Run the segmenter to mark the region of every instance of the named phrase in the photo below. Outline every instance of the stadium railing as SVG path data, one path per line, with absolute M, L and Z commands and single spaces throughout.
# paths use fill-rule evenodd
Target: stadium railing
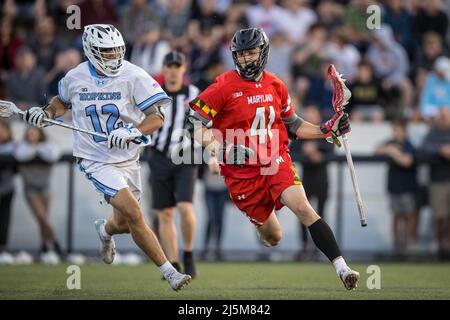
M 76 160 L 71 154 L 65 154 L 56 162 L 61 163 L 65 163 L 69 166 L 68 175 L 67 208 L 66 235 L 67 235 L 66 242 L 67 253 L 70 253 L 74 251 L 73 241 L 74 237 L 73 231 L 74 229 L 74 203 L 76 195 L 75 190 L 75 181 L 74 177 Z M 331 155 L 326 158 L 326 163 L 337 163 L 337 182 L 335 187 L 336 189 L 337 202 L 336 211 L 336 237 L 338 241 L 342 239 L 343 225 L 343 204 L 344 178 L 347 170 L 346 157 L 343 155 Z M 353 161 L 356 163 L 389 163 L 389 158 L 381 156 L 353 155 Z M 12 156 L 0 155 L 0 166 L 20 164 L 21 165 L 41 163 L 44 161 L 38 158 L 28 162 L 19 162 Z M 420 155 L 419 154 L 416 158 L 416 164 L 428 164 L 434 160 Z M 146 153 L 141 158 L 142 162 L 146 160 Z

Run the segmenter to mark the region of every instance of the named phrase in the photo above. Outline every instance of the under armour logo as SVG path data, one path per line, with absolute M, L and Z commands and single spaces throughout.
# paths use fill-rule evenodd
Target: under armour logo
M 97 85 L 101 86 L 105 84 L 106 82 L 106 81 L 101 79 L 97 79 L 96 81 Z
M 243 195 L 238 195 L 237 198 L 237 200 L 244 200 L 246 198 L 245 195 L 246 194 L 241 194 Z
M 276 159 L 276 163 L 279 164 L 284 162 L 284 158 L 283 160 L 282 156 L 280 156 Z
M 256 88 L 262 88 L 262 84 L 255 84 L 256 86 Z

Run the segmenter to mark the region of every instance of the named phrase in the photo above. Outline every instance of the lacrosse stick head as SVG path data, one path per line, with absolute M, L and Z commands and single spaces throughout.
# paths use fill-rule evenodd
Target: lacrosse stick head
M 20 111 L 14 103 L 9 101 L 1 100 L 0 101 L 0 117 L 3 118 L 9 118 L 14 114 L 18 114 Z
M 345 84 L 346 80 L 342 78 L 342 75 L 338 73 L 333 64 L 330 64 L 328 68 L 328 78 L 331 82 L 333 94 L 332 100 L 332 104 L 334 109 L 336 113 L 340 113 L 344 111 L 344 106 L 348 104 L 349 100 L 351 97 L 351 93 Z

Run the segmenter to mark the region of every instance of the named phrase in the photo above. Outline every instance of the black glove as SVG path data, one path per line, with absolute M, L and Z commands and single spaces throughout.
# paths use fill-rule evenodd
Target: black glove
M 232 164 L 238 167 L 242 168 L 248 160 L 253 153 L 253 150 L 243 145 L 236 145 L 229 143 L 225 141 L 225 142 L 221 149 L 223 158 L 223 162 L 227 164 Z

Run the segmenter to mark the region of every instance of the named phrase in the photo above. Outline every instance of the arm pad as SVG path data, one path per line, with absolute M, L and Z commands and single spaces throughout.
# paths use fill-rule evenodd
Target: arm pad
M 143 113 L 147 116 L 152 115 L 150 114 L 155 114 L 161 117 L 163 121 L 165 118 L 165 109 L 171 102 L 171 100 L 169 99 L 163 99 L 154 104 L 150 107 L 144 110 Z
M 186 128 L 191 135 L 193 135 L 194 131 L 199 128 L 204 127 L 208 128 L 210 125 L 211 121 L 207 119 L 197 112 L 191 109 L 186 117 Z
M 287 130 L 289 138 L 294 139 L 298 138 L 297 137 L 296 132 L 297 130 L 301 125 L 304 121 L 302 118 L 295 114 L 291 116 L 286 118 L 283 118 L 283 121 Z

